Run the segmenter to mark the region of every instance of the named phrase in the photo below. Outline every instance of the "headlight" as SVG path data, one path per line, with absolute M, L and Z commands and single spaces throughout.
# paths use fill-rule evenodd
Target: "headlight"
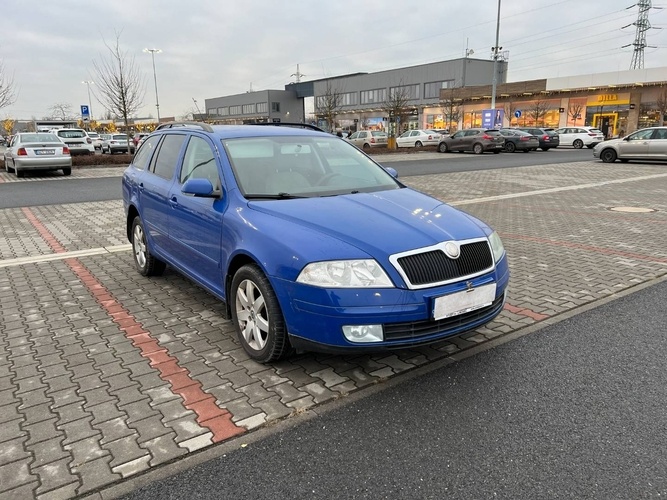
M 505 251 L 503 244 L 498 234 L 494 231 L 488 238 L 490 243 L 495 262 L 497 263 L 502 257 Z
M 310 263 L 303 269 L 297 278 L 297 282 L 326 288 L 360 288 L 364 287 L 375 288 L 381 288 L 394 287 L 389 278 L 379 264 L 373 259 L 359 260 L 327 261 Z

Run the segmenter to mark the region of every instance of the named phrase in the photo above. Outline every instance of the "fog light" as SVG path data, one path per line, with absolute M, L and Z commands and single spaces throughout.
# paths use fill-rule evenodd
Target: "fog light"
M 341 328 L 347 340 L 357 343 L 376 342 L 383 342 L 383 332 L 382 325 L 346 325 Z

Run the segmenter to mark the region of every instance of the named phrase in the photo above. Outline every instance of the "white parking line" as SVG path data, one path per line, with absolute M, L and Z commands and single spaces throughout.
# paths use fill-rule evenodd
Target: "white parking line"
M 629 178 L 575 185 L 555 188 L 543 189 L 517 193 L 457 201 L 448 203 L 453 206 L 467 205 L 492 201 L 517 198 L 568 191 L 600 187 L 607 185 L 629 183 L 667 177 L 667 174 L 656 174 Z M 34 256 L 29 256 L 11 259 L 0 260 L 0 268 L 74 258 L 130 251 L 132 247 L 131 243 L 106 247 Z

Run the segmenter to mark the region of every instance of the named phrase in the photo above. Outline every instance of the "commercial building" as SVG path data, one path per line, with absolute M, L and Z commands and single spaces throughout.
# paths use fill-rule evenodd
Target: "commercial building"
M 359 73 L 289 84 L 282 90 L 267 90 L 206 99 L 206 114 L 203 118 L 215 123 L 290 122 L 314 121 L 326 127 L 324 110 L 328 98 L 336 95 L 335 127 L 345 130 L 407 128 L 439 129 L 444 128 L 456 129 L 487 126 L 483 116 L 492 115 L 497 118 L 490 126 L 540 126 L 553 128 L 588 125 L 602 129 L 608 137 L 626 134 L 639 128 L 661 124 L 667 111 L 667 68 L 653 68 L 515 82 L 506 82 L 507 61 L 497 61 L 496 110 L 490 110 L 494 61 L 468 58 L 450 60 L 372 73 Z M 388 102 L 397 91 L 406 96 L 404 120 L 398 125 L 388 111 Z M 314 100 L 314 116 L 305 116 L 304 100 L 310 97 Z
M 284 91 L 274 90 L 257 91 L 205 100 L 206 118 L 217 123 L 236 124 L 258 122 L 302 122 L 314 119 L 321 122 L 323 117 L 319 112 L 328 96 L 335 95 L 337 100 L 336 127 L 348 129 L 367 128 L 385 128 L 390 121 L 385 105 L 397 92 L 405 96 L 408 123 L 403 123 L 403 128 L 420 128 L 424 123 L 431 127 L 442 128 L 444 124 L 439 104 L 442 90 L 471 85 L 482 85 L 492 81 L 494 61 L 466 58 L 453 60 L 424 64 L 372 73 L 357 73 L 317 80 L 288 84 Z M 506 61 L 497 61 L 498 82 L 505 83 L 507 66 Z M 306 116 L 304 102 L 307 97 L 313 97 L 315 117 Z

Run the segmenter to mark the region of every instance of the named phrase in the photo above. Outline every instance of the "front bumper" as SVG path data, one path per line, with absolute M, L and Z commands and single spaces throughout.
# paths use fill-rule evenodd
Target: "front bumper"
M 502 258 L 494 270 L 484 275 L 450 284 L 421 290 L 392 289 L 321 289 L 284 280 L 277 280 L 274 287 L 283 311 L 291 344 L 298 349 L 326 352 L 380 351 L 390 349 L 399 349 L 428 344 L 478 328 L 495 318 L 503 308 L 509 276 L 506 257 Z M 475 288 L 496 283 L 495 299 L 490 306 L 441 320 L 433 320 L 433 304 L 437 297 L 465 290 L 468 282 Z M 349 341 L 342 332 L 343 325 L 379 325 L 383 325 L 384 341 L 358 343 Z

